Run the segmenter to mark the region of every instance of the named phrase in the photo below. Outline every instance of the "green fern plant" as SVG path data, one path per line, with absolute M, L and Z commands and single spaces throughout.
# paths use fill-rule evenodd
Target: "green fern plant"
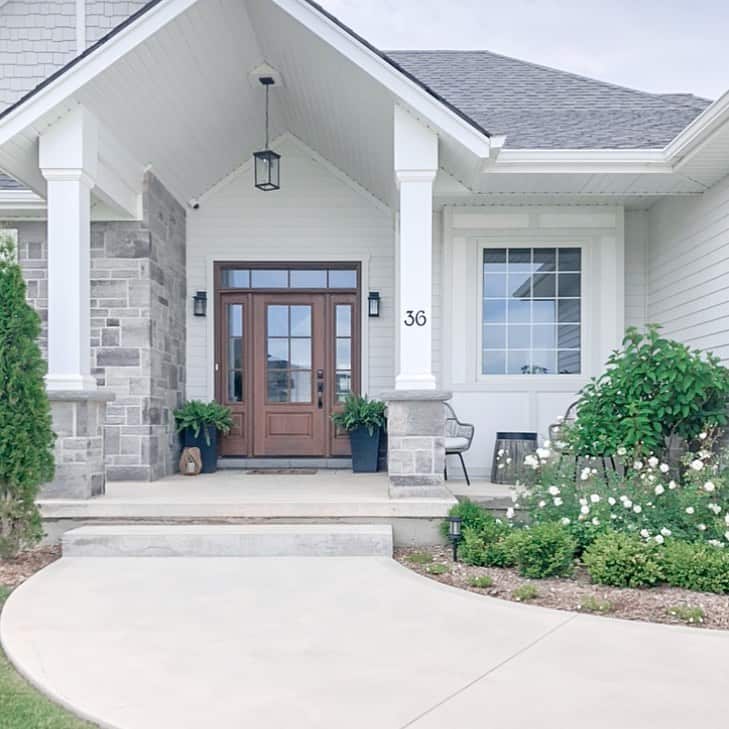
M 367 395 L 362 396 L 351 394 L 345 400 L 342 410 L 335 411 L 331 417 L 335 425 L 348 432 L 364 427 L 368 430 L 370 436 L 374 435 L 376 430 L 386 428 L 385 402 L 368 399 Z
M 209 432 L 209 427 L 212 426 L 223 434 L 227 434 L 233 426 L 231 409 L 213 401 L 208 403 L 195 400 L 187 401 L 181 408 L 174 411 L 177 433 L 189 428 L 197 439 L 202 428 L 207 446 L 211 444 Z

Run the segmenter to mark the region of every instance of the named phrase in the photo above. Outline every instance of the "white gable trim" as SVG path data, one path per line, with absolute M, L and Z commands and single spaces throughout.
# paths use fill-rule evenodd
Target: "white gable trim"
M 393 213 L 392 209 L 387 204 L 307 145 L 291 132 L 286 132 L 278 136 L 270 145 L 275 150 L 287 143 L 293 144 L 303 153 L 325 169 L 329 173 L 355 192 L 366 199 L 380 210 L 387 213 Z M 194 201 L 201 204 L 241 175 L 252 173 L 252 159 L 251 157 L 207 190 Z
M 315 34 L 359 66 L 442 132 L 452 137 L 481 158 L 488 158 L 490 149 L 489 138 L 368 47 L 325 15 L 323 11 L 306 0 L 271 0 Z M 64 102 L 84 85 L 194 4 L 198 0 L 161 0 L 100 45 L 93 48 L 40 90 L 19 104 L 0 120 L 0 146 L 33 124 L 57 105 Z

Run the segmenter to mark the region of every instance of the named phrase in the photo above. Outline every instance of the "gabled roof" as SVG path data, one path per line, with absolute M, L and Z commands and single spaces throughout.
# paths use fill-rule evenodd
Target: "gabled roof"
M 712 102 L 689 94 L 653 94 L 619 86 L 485 51 L 389 51 L 387 55 L 493 134 L 506 134 L 506 148 L 519 149 L 659 149 L 664 147 Z

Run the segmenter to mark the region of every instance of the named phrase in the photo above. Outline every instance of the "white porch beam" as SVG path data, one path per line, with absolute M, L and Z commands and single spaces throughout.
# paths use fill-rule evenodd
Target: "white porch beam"
M 96 389 L 96 384 L 90 373 L 90 202 L 98 165 L 98 122 L 84 107 L 78 107 L 47 130 L 39 139 L 39 166 L 47 182 L 48 254 L 48 371 L 46 382 L 49 391 L 67 390 L 84 391 Z
M 399 369 L 396 379 L 396 390 L 434 390 L 436 385 L 432 367 L 432 210 L 433 184 L 438 168 L 438 135 L 400 107 L 395 105 L 394 120 L 394 154 L 396 178 L 400 194 L 399 237 Z

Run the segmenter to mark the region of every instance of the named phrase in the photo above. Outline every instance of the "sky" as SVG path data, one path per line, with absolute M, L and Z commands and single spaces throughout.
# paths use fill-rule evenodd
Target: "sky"
M 483 49 L 614 83 L 656 93 L 689 92 L 713 100 L 729 89 L 729 0 L 507 0 L 318 0 L 324 7 L 380 49 Z

